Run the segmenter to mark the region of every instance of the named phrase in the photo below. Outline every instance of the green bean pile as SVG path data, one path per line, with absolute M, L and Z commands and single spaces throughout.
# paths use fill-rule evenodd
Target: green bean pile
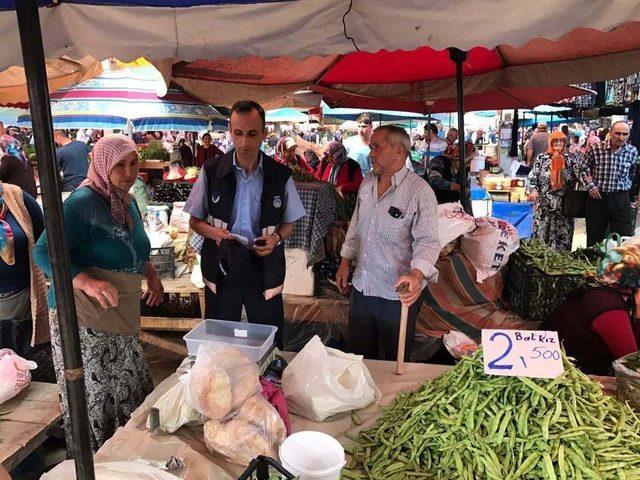
M 345 479 L 483 479 L 507 480 L 524 479 L 597 479 L 640 480 L 640 418 L 627 406 L 604 394 L 600 385 L 592 381 L 564 358 L 565 373 L 553 380 L 534 380 L 518 377 L 485 376 L 481 350 L 470 357 L 464 357 L 455 368 L 413 392 L 400 394 L 375 425 L 360 432 L 357 437 L 348 436 L 357 442 L 346 449 L 353 457 L 342 473 Z
M 589 260 L 585 254 L 578 252 L 574 253 L 555 251 L 536 239 L 521 241 L 518 251 L 523 257 L 526 264 L 537 267 L 548 275 L 583 275 L 587 273 L 595 271 L 595 267 Z

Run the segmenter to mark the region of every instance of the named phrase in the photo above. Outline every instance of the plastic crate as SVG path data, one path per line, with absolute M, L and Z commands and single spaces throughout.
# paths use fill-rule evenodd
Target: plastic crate
M 174 246 L 169 247 L 155 248 L 151 248 L 150 260 L 154 267 L 160 278 L 167 278 L 171 279 L 175 278 L 175 261 L 174 254 L 175 256 Z
M 568 295 L 577 288 L 586 284 L 587 280 L 581 275 L 550 275 L 536 267 L 526 264 L 522 254 L 516 252 L 509 258 L 508 273 L 505 288 L 505 295 L 511 306 L 511 310 L 526 320 L 543 321 L 561 304 L 565 301 Z
M 249 358 L 256 362 L 260 361 L 273 345 L 277 327 L 273 326 L 243 322 L 235 322 L 223 320 L 205 319 L 183 337 L 186 344 L 189 355 L 196 355 L 199 345 L 206 343 L 218 342 L 230 344 L 242 352 Z

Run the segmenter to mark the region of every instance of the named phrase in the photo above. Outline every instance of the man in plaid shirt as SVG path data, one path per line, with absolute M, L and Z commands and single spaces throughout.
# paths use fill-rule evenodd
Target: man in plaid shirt
M 589 195 L 586 206 L 587 245 L 591 246 L 603 240 L 608 226 L 612 233 L 617 233 L 623 236 L 633 235 L 633 218 L 636 212 L 631 203 L 630 193 L 638 155 L 638 151 L 634 146 L 627 144 L 630 132 L 630 127 L 626 122 L 622 121 L 612 124 L 610 132 L 610 140 L 592 145 L 586 154 L 582 166 L 581 179 L 583 184 L 589 188 Z

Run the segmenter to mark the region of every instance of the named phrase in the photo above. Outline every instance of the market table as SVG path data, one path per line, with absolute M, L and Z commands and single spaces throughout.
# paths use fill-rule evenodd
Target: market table
M 242 473 L 243 468 L 229 463 L 219 457 L 208 452 L 203 441 L 202 427 L 183 427 L 174 434 L 150 434 L 145 427 L 149 410 L 158 398 L 178 381 L 179 375 L 173 374 L 158 386 L 133 414 L 131 419 L 125 426 L 118 429 L 113 437 L 104 444 L 96 454 L 95 462 L 122 461 L 141 459 L 152 464 L 161 465 L 172 456 L 180 458 L 185 462 L 186 467 L 175 472 L 178 476 L 184 474 L 184 479 L 214 480 L 235 479 Z M 358 412 L 364 425 L 355 427 L 348 412 L 321 423 L 308 420 L 291 414 L 291 423 L 292 431 L 313 430 L 324 432 L 333 436 L 342 443 L 348 442 L 345 432 L 362 428 L 374 422 L 380 414 L 383 406 L 390 404 L 399 392 L 413 390 L 427 380 L 437 377 L 451 367 L 436 365 L 411 363 L 405 364 L 405 373 L 401 376 L 395 375 L 395 362 L 368 360 L 364 360 L 382 395 L 379 401 Z M 286 352 L 285 357 L 292 358 L 295 354 Z
M 59 401 L 57 384 L 32 382 L 29 386 L 14 398 L 0 405 L 0 462 L 9 472 L 35 450 L 48 438 L 53 428 L 60 420 L 62 415 Z

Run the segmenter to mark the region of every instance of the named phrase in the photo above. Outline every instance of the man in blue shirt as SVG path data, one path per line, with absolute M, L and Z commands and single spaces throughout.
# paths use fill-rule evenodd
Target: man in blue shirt
M 89 154 L 87 146 L 84 142 L 72 141 L 69 137 L 68 130 L 56 129 L 54 132 L 54 140 L 59 147 L 56 152 L 57 160 L 63 175 L 63 182 L 62 191 L 69 192 L 74 190 L 87 178 L 88 164 L 88 156 Z
M 306 215 L 288 167 L 280 164 L 259 149 L 267 134 L 264 109 L 256 102 L 242 101 L 233 105 L 230 117 L 230 130 L 234 147 L 216 162 L 203 168 L 185 206 L 185 211 L 191 215 L 190 227 L 204 238 L 201 267 L 205 284 L 205 318 L 239 321 L 243 305 L 249 322 L 274 325 L 278 327 L 276 342 L 281 349 L 284 313 L 281 293 L 285 274 L 284 241 L 293 233 L 295 221 Z
M 358 130 L 358 135 L 347 138 L 342 142 L 347 150 L 348 157 L 358 162 L 361 168 L 363 176 L 367 175 L 371 169 L 371 162 L 369 157 L 370 151 L 369 143 L 370 143 L 372 132 L 372 117 L 367 113 L 363 113 L 357 118 Z

